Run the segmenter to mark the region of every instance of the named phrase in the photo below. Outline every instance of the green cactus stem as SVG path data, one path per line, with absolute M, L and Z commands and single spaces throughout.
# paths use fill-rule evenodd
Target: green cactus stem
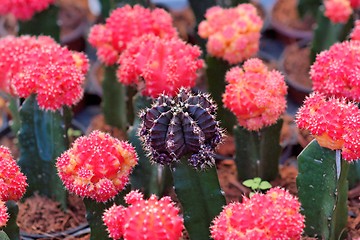
M 297 8 L 299 13 L 301 17 L 304 17 L 309 14 L 313 17 L 315 18 L 317 14 L 317 10 L 322 3 L 322 0 L 298 0 L 297 3 Z
M 234 126 L 234 136 L 236 148 L 236 153 L 235 160 L 237 167 L 239 180 L 254 179 L 252 178 L 258 177 L 267 181 L 272 181 L 279 175 L 279 160 L 281 152 L 281 146 L 279 145 L 280 139 L 280 133 L 283 121 L 282 118 L 273 125 L 263 128 L 259 131 L 249 131 L 242 127 L 238 126 Z
M 302 212 L 305 216 L 305 234 L 311 237 L 316 237 L 320 239 L 326 239 L 333 240 L 342 239 L 347 221 L 347 194 L 348 188 L 347 177 L 349 164 L 341 159 L 341 171 L 339 179 L 337 178 L 336 167 L 336 156 L 335 151 L 322 147 L 314 140 L 299 154 L 298 159 L 299 173 L 297 178 L 298 194 L 302 208 Z
M 0 240 L 10 240 L 6 233 L 4 231 L 0 231 Z
M 10 111 L 11 115 L 11 117 L 10 126 L 13 133 L 15 134 L 19 131 L 20 127 L 20 123 L 19 106 L 19 99 L 12 96 L 9 96 L 8 99 L 9 99 L 8 103 L 8 107 Z
M 20 233 L 19 228 L 16 222 L 19 210 L 17 203 L 14 201 L 7 201 L 6 203 L 7 211 L 10 217 L 5 227 L 2 229 L 11 240 L 20 240 Z M 0 235 L 0 239 L 2 239 L 1 237 L 1 233 Z
M 130 177 L 131 184 L 134 189 L 140 189 L 146 198 L 149 198 L 152 193 L 160 197 L 165 193 L 166 187 L 169 187 L 172 183 L 171 175 L 168 167 L 155 164 L 151 164 L 150 160 L 143 148 L 140 140 L 138 134 L 139 129 L 141 125 L 141 121 L 140 117 L 136 114 L 145 109 L 151 106 L 152 99 L 145 96 L 143 96 L 138 93 L 134 96 L 133 101 L 134 110 L 135 114 L 135 119 L 133 125 L 129 128 L 128 135 L 128 139 L 136 149 L 137 154 L 139 159 L 138 163 L 135 167 Z
M 112 240 L 108 237 L 108 233 L 102 219 L 103 214 L 105 210 L 113 206 L 114 204 L 119 205 L 125 205 L 124 196 L 130 192 L 130 184 L 124 190 L 119 193 L 116 197 L 104 203 L 96 201 L 90 198 L 84 198 L 83 201 L 85 205 L 86 211 L 86 218 L 91 230 L 90 236 L 90 240 Z
M 27 177 L 27 181 L 29 185 L 26 192 L 25 197 L 31 196 L 37 191 L 41 194 L 57 200 L 64 208 L 66 205 L 66 192 L 58 175 L 55 165 L 56 158 L 67 149 L 67 142 L 66 131 L 62 114 L 58 111 L 53 112 L 41 110 L 38 105 L 35 95 L 31 95 L 24 102 L 20 109 L 21 128 L 18 135 L 20 151 L 20 158 L 18 163 L 22 171 Z
M 44 35 L 50 36 L 53 38 L 59 43 L 60 31 L 58 23 L 57 25 L 58 7 L 54 5 L 50 5 L 47 9 L 34 15 L 29 21 L 20 22 L 19 25 L 19 31 L 20 35 L 37 35 L 35 36 Z
M 316 55 L 322 51 L 327 49 L 335 43 L 344 41 L 349 34 L 353 26 L 353 20 L 352 16 L 346 24 L 335 24 L 331 22 L 329 18 L 324 15 L 324 6 L 319 6 L 317 13 L 317 26 L 314 31 L 314 35 L 311 48 L 311 52 L 310 57 L 311 63 L 315 61 Z
M 172 168 L 172 172 L 176 194 L 181 204 L 183 212 L 184 222 L 187 232 L 189 233 L 190 239 L 203 240 L 209 240 L 210 232 L 209 228 L 212 220 L 221 212 L 222 208 L 226 203 L 225 198 L 219 184 L 216 169 L 215 167 L 200 171 L 198 171 L 188 164 L 188 157 L 184 156 L 178 163 L 173 164 Z
M 225 91 L 225 85 L 226 87 L 225 79 L 224 81 L 226 72 L 230 69 L 231 65 L 230 65 L 225 61 L 218 58 L 210 57 L 212 56 L 207 56 L 206 61 L 207 66 L 206 73 L 208 81 L 208 90 L 215 101 L 218 107 L 217 118 L 220 122 L 221 127 L 226 128 L 227 132 L 232 133 L 233 127 L 236 123 L 236 119 L 233 113 L 223 107 L 222 95 Z
M 103 110 L 106 123 L 113 127 L 123 130 L 125 132 L 128 124 L 127 117 L 127 109 L 126 102 L 127 96 L 126 91 L 126 87 L 117 80 L 116 73 L 116 66 L 105 67 L 105 72 L 104 79 L 102 85 L 103 92 L 102 103 Z

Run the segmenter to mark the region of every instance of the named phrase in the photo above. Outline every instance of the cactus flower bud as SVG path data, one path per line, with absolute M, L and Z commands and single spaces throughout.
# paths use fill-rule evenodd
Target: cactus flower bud
M 259 239 L 275 239 L 279 240 L 300 239 L 304 226 L 304 217 L 299 213 L 300 209 L 300 204 L 296 197 L 292 196 L 288 191 L 280 188 L 274 188 L 269 190 L 266 194 L 259 193 L 255 193 L 250 199 L 245 197 L 242 203 L 236 202 L 231 203 L 225 207 L 218 217 L 215 218 L 211 227 L 211 235 L 214 240 L 236 239 L 238 240 Z
M 57 160 L 56 165 L 58 169 L 58 173 L 66 188 L 70 191 L 82 197 L 88 197 L 100 202 L 104 202 L 116 196 L 125 186 L 128 182 L 129 176 L 133 168 L 137 163 L 137 156 L 134 148 L 128 143 L 112 137 L 108 134 L 98 131 L 93 131 L 90 135 L 78 138 L 70 149 L 63 153 Z
M 45 10 L 51 4 L 55 2 L 55 0 L 2 0 L 0 6 L 0 15 L 5 15 L 10 13 L 14 15 L 17 19 L 22 20 L 28 20 L 32 18 L 35 13 Z
M 296 121 L 299 128 L 307 129 L 314 135 L 320 146 L 335 150 L 342 150 L 342 155 L 345 160 L 350 161 L 356 160 L 360 158 L 360 142 L 357 140 L 360 139 L 360 111 L 354 103 L 348 103 L 343 99 L 329 98 L 328 100 L 323 94 L 317 93 L 312 93 L 305 101 L 303 105 L 299 110 L 296 117 Z
M 259 59 L 254 58 L 246 61 L 243 66 L 244 70 L 238 67 L 235 67 L 229 70 L 226 75 L 226 81 L 229 83 L 226 88 L 223 98 L 224 106 L 234 113 L 237 118 L 240 125 L 252 131 L 257 131 L 263 127 L 274 124 L 279 118 L 286 108 L 286 101 L 287 87 L 283 77 L 280 72 L 275 70 L 269 71 L 262 61 Z
M 129 4 L 114 10 L 106 21 L 105 25 L 100 24 L 93 26 L 91 30 L 90 29 L 89 40 L 90 44 L 97 48 L 97 54 L 100 60 L 107 65 L 115 64 L 119 56 L 127 47 L 127 45 L 135 39 L 145 34 L 153 34 L 162 38 L 171 38 L 177 36 L 177 31 L 172 25 L 172 19 L 169 13 L 168 13 L 162 9 L 156 8 L 154 10 L 146 9 L 139 5 L 132 7 Z
M 16 162 L 12 156 L 10 150 L 6 147 L 0 145 L 0 200 L 5 201 L 11 200 L 18 201 L 22 197 L 25 192 L 27 185 L 26 180 L 26 176 L 20 172 L 20 169 Z
M 311 67 L 310 74 L 313 84 L 313 90 L 324 94 L 328 97 L 334 96 L 338 98 L 344 97 L 350 100 L 360 102 L 360 77 L 358 73 L 360 70 L 360 41 L 355 41 L 346 41 L 341 43 L 337 43 L 331 46 L 329 50 L 326 50 L 317 55 L 316 60 Z
M 258 16 L 256 8 L 250 4 L 239 4 L 237 7 L 226 9 L 217 6 L 208 9 L 205 15 L 206 20 L 202 21 L 199 26 L 199 35 L 203 38 L 208 38 L 207 46 L 207 51 L 213 56 L 222 58 L 232 64 L 237 64 L 255 55 L 259 48 L 260 33 L 263 23 L 260 17 Z
M 7 222 L 9 217 L 7 211 L 7 207 L 6 209 L 5 201 L 4 203 L 1 199 L 0 202 L 0 228 L 5 226 Z
M 348 20 L 353 11 L 351 7 L 351 5 L 350 0 L 325 0 L 324 3 L 325 7 L 325 11 L 324 15 L 330 19 L 333 23 L 346 23 Z
M 119 81 L 124 84 L 135 84 L 139 86 L 143 95 L 149 96 L 155 98 L 163 93 L 167 95 L 174 96 L 180 87 L 190 88 L 194 86 L 197 76 L 197 72 L 203 65 L 203 60 L 197 59 L 201 54 L 200 49 L 196 46 L 192 46 L 177 38 L 169 39 L 162 39 L 153 35 L 145 35 L 132 42 L 119 58 L 119 67 L 117 74 Z
M 108 229 L 109 235 L 114 239 L 118 239 L 122 237 L 125 240 L 144 240 L 148 239 L 167 240 L 179 240 L 182 235 L 182 230 L 184 229 L 183 220 L 178 214 L 179 210 L 174 204 L 169 197 L 163 197 L 159 201 L 155 195 L 153 195 L 147 200 L 143 200 L 143 195 L 137 191 L 133 191 L 126 195 L 125 200 L 129 206 L 127 207 L 113 205 L 110 209 L 106 210 L 103 216 L 103 220 Z
M 179 160 L 184 156 L 190 154 L 189 163 L 195 168 L 204 168 L 207 166 L 212 166 L 214 163 L 213 153 L 214 149 L 220 142 L 222 137 L 222 131 L 219 126 L 219 124 L 215 119 L 215 114 L 216 106 L 208 95 L 200 93 L 194 96 L 189 90 L 182 88 L 176 97 L 171 97 L 163 95 L 158 98 L 152 106 L 141 113 L 141 117 L 143 121 L 139 134 L 143 141 L 145 148 L 153 161 L 162 164 L 170 164 Z

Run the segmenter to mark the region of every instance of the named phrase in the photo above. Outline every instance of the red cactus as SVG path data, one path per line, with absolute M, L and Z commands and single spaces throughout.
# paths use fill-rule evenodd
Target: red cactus
M 256 131 L 264 127 L 275 123 L 281 114 L 285 111 L 286 105 L 285 95 L 287 94 L 287 88 L 282 75 L 277 70 L 269 71 L 260 59 L 250 59 L 244 63 L 244 70 L 238 67 L 235 67 L 229 70 L 226 75 L 226 81 L 229 83 L 226 88 L 223 98 L 224 106 L 234 113 L 237 118 L 240 125 L 250 130 Z
M 318 93 L 314 93 L 306 99 L 303 106 L 299 110 L 296 117 L 296 121 L 300 129 L 301 128 L 308 129 L 316 138 L 320 146 L 335 150 L 342 150 L 342 155 L 345 160 L 352 161 L 360 158 L 360 142 L 357 140 L 360 139 L 360 111 L 356 105 L 352 103 L 348 103 L 343 99 L 332 98 L 328 99 L 322 94 Z
M 29 54 L 36 49 L 44 45 L 57 44 L 52 38 L 44 36 L 37 37 L 26 36 L 16 37 L 8 36 L 0 39 L 0 89 L 8 94 L 15 95 L 15 91 L 12 82 L 13 77 L 25 67 L 28 64 L 32 61 L 32 59 Z
M 356 20 L 355 23 L 355 25 L 351 33 L 350 38 L 352 40 L 360 40 L 360 20 Z
M 39 105 L 42 109 L 55 111 L 65 105 L 70 106 L 76 104 L 83 96 L 83 85 L 85 78 L 84 74 L 85 74 L 88 67 L 88 61 L 84 54 L 80 53 L 74 53 L 63 47 L 54 43 L 47 44 L 42 44 L 40 47 L 31 49 L 25 56 L 32 60 L 20 68 L 18 72 L 12 77 L 12 84 L 17 94 L 21 97 L 27 98 L 32 94 L 37 94 L 37 100 Z
M 0 15 L 3 15 L 11 13 L 12 14 L 18 19 L 21 20 L 28 20 L 32 18 L 35 13 L 45 10 L 51 4 L 55 2 L 55 0 L 2 0 L 0 6 Z
M 26 177 L 20 171 L 20 169 L 13 158 L 10 151 L 7 147 L 0 146 L 0 200 L 5 201 L 11 200 L 18 201 L 22 197 L 25 192 L 27 185 L 26 181 Z
M 337 43 L 331 46 L 329 50 L 324 51 L 317 55 L 316 60 L 311 67 L 310 73 L 313 83 L 313 90 L 324 94 L 328 97 L 334 96 L 339 98 L 344 97 L 350 100 L 360 102 L 360 77 L 358 73 L 360 70 L 360 41 L 346 41 L 341 43 Z
M 147 239 L 168 240 L 179 240 L 182 234 L 183 227 L 183 219 L 178 216 L 179 210 L 174 204 L 169 197 L 163 197 L 159 201 L 155 195 L 153 195 L 147 200 L 143 200 L 143 195 L 137 191 L 132 191 L 125 197 L 126 203 L 130 205 L 128 207 L 118 206 L 115 205 L 104 212 L 103 218 L 104 222 L 108 229 L 109 234 L 114 240 L 123 237 L 124 240 L 143 240 Z
M 274 188 L 269 190 L 266 194 L 256 193 L 249 199 L 245 197 L 242 203 L 237 202 L 231 203 L 225 207 L 218 217 L 215 218 L 211 227 L 211 235 L 214 240 L 223 240 L 227 239 L 246 240 L 250 239 L 254 240 L 271 239 L 283 240 L 300 239 L 302 231 L 304 227 L 304 217 L 299 213 L 300 209 L 300 204 L 296 197 L 292 196 L 288 191 L 278 188 Z
M 66 188 L 70 191 L 83 197 L 88 197 L 100 202 L 104 202 L 112 198 L 128 184 L 128 179 L 133 167 L 137 164 L 137 156 L 134 148 L 128 143 L 112 137 L 109 134 L 98 131 L 94 131 L 88 136 L 81 137 L 76 140 L 71 148 L 62 154 L 57 160 L 58 173 Z
M 346 23 L 348 20 L 353 11 L 351 7 L 350 0 L 325 0 L 324 3 L 325 7 L 325 11 L 324 15 L 330 19 L 333 23 Z
M 237 64 L 253 56 L 258 51 L 259 47 L 260 31 L 262 27 L 263 23 L 261 19 L 257 14 L 256 8 L 250 4 L 241 4 L 234 8 L 224 9 L 217 6 L 208 9 L 205 16 L 206 20 L 202 21 L 199 26 L 199 35 L 203 38 L 208 38 L 207 47 L 208 52 L 213 56 L 222 58 L 232 64 Z
M 177 38 L 169 39 L 162 39 L 153 35 L 145 35 L 132 42 L 119 58 L 119 62 L 120 66 L 117 73 L 119 81 L 125 84 L 137 84 L 142 90 L 142 94 L 154 98 L 163 93 L 167 95 L 174 96 L 181 87 L 189 88 L 194 86 L 197 75 L 197 70 L 203 66 L 203 61 L 197 58 L 202 54 L 198 47 L 189 45 Z
M 0 228 L 6 225 L 7 222 L 9 217 L 7 211 L 7 207 L 6 209 L 5 201 L 4 203 L 1 199 L 0 202 Z
M 90 30 L 89 39 L 90 44 L 97 48 L 97 54 L 101 61 L 108 65 L 115 64 L 119 56 L 126 48 L 128 44 L 136 38 L 146 34 L 153 34 L 162 38 L 171 38 L 177 36 L 176 30 L 172 25 L 172 20 L 170 15 L 165 11 L 161 9 L 157 9 L 152 10 L 144 8 L 138 5 L 132 7 L 129 5 L 125 5 L 124 7 L 118 8 L 112 12 L 105 25 L 96 25 Z

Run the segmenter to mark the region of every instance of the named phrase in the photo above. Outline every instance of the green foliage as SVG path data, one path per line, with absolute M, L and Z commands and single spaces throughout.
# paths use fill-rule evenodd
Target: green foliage
M 104 203 L 100 202 L 96 202 L 95 200 L 88 198 L 83 199 L 86 209 L 86 218 L 91 230 L 90 236 L 90 240 L 112 240 L 108 237 L 108 233 L 102 219 L 103 214 L 105 210 L 111 207 L 115 204 L 117 205 L 121 205 L 125 206 L 124 196 L 130 191 L 130 184 L 124 190 L 119 193 L 116 197 Z
M 237 167 L 239 180 L 249 179 L 259 177 L 267 181 L 273 181 L 278 175 L 279 160 L 281 152 L 281 146 L 279 145 L 280 137 L 280 133 L 283 121 L 281 118 L 276 124 L 263 128 L 259 131 L 249 131 L 242 127 L 238 126 L 234 126 L 234 136 L 236 148 L 236 153 L 235 160 Z
M 2 229 L 11 240 L 20 240 L 20 232 L 16 222 L 19 210 L 17 203 L 14 201 L 7 201 L 6 203 L 7 211 L 10 217 L 5 227 Z M 0 235 L 0 239 L 2 239 L 1 237 L 1 233 Z
M 19 106 L 19 99 L 16 98 L 12 96 L 8 95 L 9 103 L 8 102 L 8 107 L 11 113 L 11 119 L 10 126 L 13 133 L 15 134 L 19 131 L 21 123 L 20 125 L 20 123 Z
M 206 73 L 208 81 L 208 89 L 213 99 L 216 103 L 218 107 L 217 118 L 220 122 L 221 127 L 225 128 L 228 133 L 232 133 L 233 127 L 236 123 L 236 119 L 233 113 L 223 107 L 222 96 L 225 91 L 226 82 L 225 81 L 225 73 L 229 70 L 231 66 L 227 62 L 220 59 L 208 56 L 206 58 L 206 64 L 207 66 Z
M 262 181 L 262 179 L 258 177 L 255 178 L 246 180 L 243 183 L 243 185 L 249 188 L 251 188 L 253 192 L 256 192 L 270 189 L 273 186 L 267 181 Z
M 127 108 L 126 101 L 127 97 L 126 92 L 126 87 L 117 80 L 116 73 L 116 66 L 105 67 L 105 74 L 104 79 L 102 85 L 103 92 L 102 101 L 102 105 L 104 114 L 105 122 L 111 126 L 121 129 L 125 132 L 128 125 L 127 116 Z
M 38 105 L 35 95 L 31 95 L 24 102 L 20 109 L 21 128 L 18 135 L 20 151 L 20 158 L 18 163 L 22 171 L 27 177 L 28 186 L 25 197 L 32 196 L 34 192 L 38 192 L 43 195 L 56 199 L 64 208 L 66 205 L 66 192 L 60 179 L 57 174 L 57 170 L 55 164 L 57 157 L 61 155 L 68 147 L 63 117 L 58 110 L 54 112 L 41 110 Z
M 328 18 L 324 16 L 324 7 L 320 6 L 317 11 L 317 23 L 316 27 L 314 31 L 314 35 L 311 48 L 311 55 L 310 57 L 311 63 L 315 61 L 316 55 L 322 51 L 327 49 L 335 43 L 345 40 L 353 26 L 353 20 L 354 19 L 350 18 L 347 24 L 335 24 L 331 22 Z
M 0 240 L 10 240 L 6 233 L 4 231 L 0 231 Z
M 37 35 L 35 36 L 44 35 L 50 36 L 53 38 L 57 41 L 59 41 L 59 37 L 60 31 L 59 27 L 57 23 L 58 9 L 58 7 L 54 5 L 49 5 L 51 6 L 47 9 L 34 15 L 31 19 L 31 20 L 23 22 L 20 22 L 19 27 L 19 34 L 22 35 L 28 34 L 29 35 Z
M 209 227 L 212 221 L 221 211 L 226 202 L 220 187 L 215 167 L 202 171 L 198 171 L 188 165 L 186 157 L 183 157 L 180 162 L 177 163 L 172 166 L 172 172 L 176 194 L 182 206 L 183 212 L 184 223 L 191 239 L 202 240 L 208 240 L 210 235 Z
M 301 17 L 303 17 L 307 14 L 309 14 L 315 18 L 317 14 L 317 10 L 322 3 L 322 0 L 298 0 L 298 6 L 297 4 L 298 10 L 298 11 Z
M 136 149 L 137 154 L 139 159 L 138 163 L 135 167 L 130 177 L 131 184 L 134 189 L 139 189 L 143 192 L 145 197 L 148 198 L 152 193 L 160 197 L 163 195 L 166 188 L 172 185 L 171 173 L 169 171 L 168 167 L 159 166 L 158 164 L 151 164 L 151 163 L 144 150 L 141 142 L 137 133 L 140 127 L 141 121 L 138 115 L 136 115 L 133 126 L 129 128 L 128 135 L 128 139 Z M 139 113 L 139 112 L 147 107 L 150 107 L 153 99 L 143 96 L 139 93 L 134 96 L 133 100 L 134 104 L 133 104 L 135 113 Z
M 338 240 L 346 227 L 347 215 L 347 207 L 346 203 L 347 197 L 347 178 L 348 163 L 342 162 L 342 170 L 338 181 L 336 171 L 336 160 L 335 151 L 322 147 L 314 140 L 299 154 L 298 159 L 299 173 L 297 178 L 298 194 L 302 208 L 302 212 L 305 216 L 305 234 L 311 237 L 317 237 L 323 239 Z

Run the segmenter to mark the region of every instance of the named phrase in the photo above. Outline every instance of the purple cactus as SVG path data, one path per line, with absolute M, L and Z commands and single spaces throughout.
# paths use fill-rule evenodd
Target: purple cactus
M 189 163 L 195 168 L 203 168 L 214 165 L 214 149 L 220 143 L 223 134 L 222 130 L 219 126 L 219 122 L 215 118 L 215 114 L 216 106 L 207 94 L 199 93 L 195 96 L 188 90 L 181 88 L 177 96 L 173 98 L 165 95 L 160 96 L 151 107 L 142 112 L 140 116 L 143 121 L 139 134 L 143 141 L 145 148 L 149 154 L 152 161 L 162 164 L 169 164 L 180 160 L 184 155 L 189 155 Z

